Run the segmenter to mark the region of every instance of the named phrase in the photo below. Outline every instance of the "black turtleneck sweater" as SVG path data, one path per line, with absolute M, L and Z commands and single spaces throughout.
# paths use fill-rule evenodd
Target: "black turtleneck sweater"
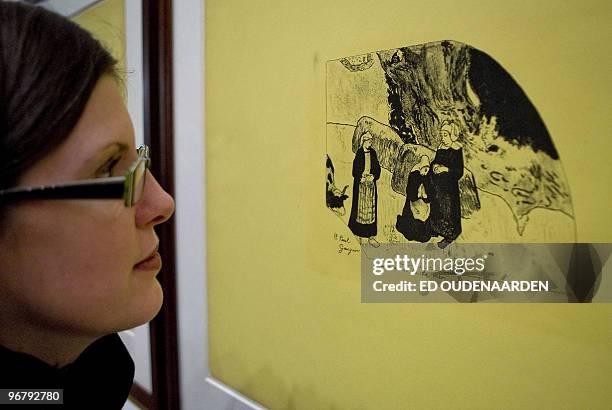
M 72 363 L 61 368 L 53 367 L 30 355 L 22 353 L 15 352 L 0 346 L 0 388 L 11 389 L 64 389 L 63 404 L 78 408 L 90 408 L 121 409 L 128 397 L 132 385 L 134 374 L 134 363 L 123 343 L 117 334 L 112 334 L 101 338 L 93 343 Z

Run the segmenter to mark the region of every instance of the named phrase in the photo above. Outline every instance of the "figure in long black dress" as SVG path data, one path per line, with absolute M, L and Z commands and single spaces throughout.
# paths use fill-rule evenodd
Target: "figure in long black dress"
M 440 129 L 441 141 L 432 164 L 432 197 L 430 218 L 432 231 L 432 236 L 440 236 L 444 239 L 439 244 L 444 247 L 456 239 L 461 232 L 461 214 L 459 184 L 459 180 L 463 174 L 464 169 L 462 147 L 458 142 L 459 132 L 456 124 L 445 122 Z
M 427 242 L 431 237 L 430 211 L 431 193 L 432 189 L 429 159 L 427 156 L 423 155 L 418 163 L 414 166 L 409 174 L 406 190 L 406 199 L 402 214 L 397 216 L 396 229 L 403 234 L 406 239 L 422 242 Z
M 377 246 L 378 242 L 374 238 L 377 234 L 377 192 L 376 181 L 380 178 L 381 169 L 376 152 L 372 147 L 372 137 L 368 132 L 361 137 L 360 146 L 356 153 L 353 163 L 352 173 L 354 180 L 351 212 L 348 225 L 352 232 L 360 238 L 368 238 L 370 244 Z

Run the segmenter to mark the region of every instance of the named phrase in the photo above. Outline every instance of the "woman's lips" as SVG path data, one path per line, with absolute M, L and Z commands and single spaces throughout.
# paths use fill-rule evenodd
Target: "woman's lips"
M 160 270 L 162 265 L 161 257 L 159 253 L 156 251 L 148 258 L 142 261 L 134 266 L 134 270 L 146 270 L 144 271 Z

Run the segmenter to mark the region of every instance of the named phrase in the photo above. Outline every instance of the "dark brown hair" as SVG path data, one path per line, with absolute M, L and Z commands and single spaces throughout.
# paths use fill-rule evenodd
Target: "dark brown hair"
M 116 77 L 115 67 L 116 61 L 102 45 L 88 32 L 66 18 L 42 8 L 13 2 L 0 1 L 0 189 L 14 186 L 25 171 L 61 143 L 76 125 L 95 85 L 103 74 L 110 74 Z

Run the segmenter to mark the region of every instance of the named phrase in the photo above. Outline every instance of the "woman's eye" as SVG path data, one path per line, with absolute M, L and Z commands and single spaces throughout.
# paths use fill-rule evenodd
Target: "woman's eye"
M 96 175 L 98 178 L 102 178 L 111 177 L 113 168 L 118 164 L 121 159 L 121 157 L 116 157 L 108 160 L 98 171 Z

